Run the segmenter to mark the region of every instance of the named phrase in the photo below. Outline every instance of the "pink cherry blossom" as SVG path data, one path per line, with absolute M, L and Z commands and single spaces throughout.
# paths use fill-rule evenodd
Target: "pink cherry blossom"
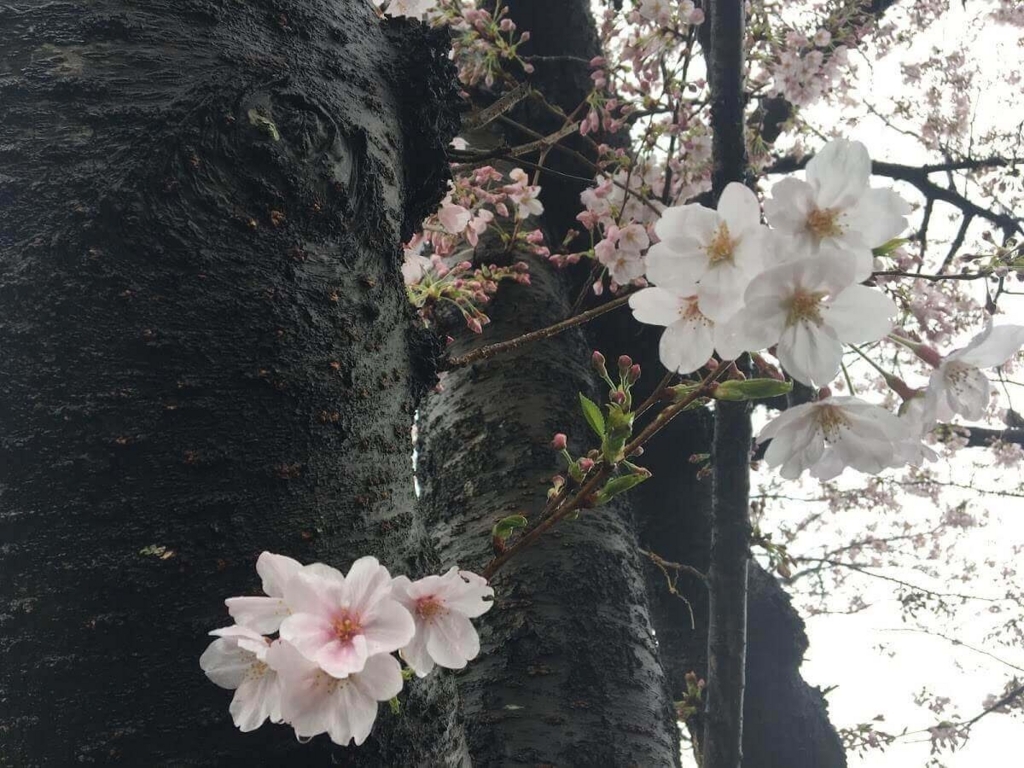
M 236 622 L 261 634 L 268 634 L 278 631 L 281 623 L 290 613 L 283 598 L 285 583 L 294 575 L 302 570 L 303 566 L 292 558 L 264 551 L 258 558 L 256 566 L 257 573 L 261 577 L 263 590 L 267 597 L 233 597 L 225 600 L 229 613 Z
M 402 657 L 420 677 L 427 675 L 436 664 L 449 669 L 461 669 L 479 653 L 480 647 L 478 635 L 470 620 L 483 614 L 492 607 L 493 590 L 481 576 L 452 567 L 444 576 L 431 575 L 414 582 L 403 576 L 396 577 L 393 582 L 395 598 L 413 615 L 416 626 L 416 633 L 411 642 L 401 650 Z
M 280 625 L 280 636 L 331 676 L 341 678 L 361 671 L 370 656 L 394 651 L 404 646 L 412 639 L 415 629 L 412 617 L 404 607 L 392 598 L 391 576 L 374 557 L 364 557 L 355 561 L 346 576 L 330 569 L 311 573 L 305 570 L 294 575 L 285 585 L 284 599 L 292 613 Z
M 683 374 L 690 373 L 704 366 L 712 356 L 716 345 L 716 324 L 701 312 L 695 285 L 685 286 L 677 283 L 672 290 L 659 287 L 646 288 L 632 295 L 629 302 L 636 320 L 646 324 L 666 326 L 659 343 L 659 354 L 662 364 L 671 371 Z
M 229 709 L 235 724 L 241 731 L 247 732 L 257 729 L 267 720 L 277 723 L 282 722 L 281 703 L 281 685 L 276 671 L 267 665 L 267 657 L 271 644 L 269 639 L 249 628 L 237 625 L 212 631 L 211 635 L 217 636 L 200 658 L 200 667 L 213 682 L 223 688 L 236 690 Z
M 267 653 L 267 662 L 283 681 L 280 712 L 301 739 L 327 733 L 334 743 L 345 746 L 353 741 L 360 746 L 369 735 L 378 712 L 378 702 L 390 700 L 401 691 L 403 684 L 399 661 L 389 654 L 378 654 L 370 656 L 360 670 L 343 678 L 333 677 L 287 642 L 279 640 Z

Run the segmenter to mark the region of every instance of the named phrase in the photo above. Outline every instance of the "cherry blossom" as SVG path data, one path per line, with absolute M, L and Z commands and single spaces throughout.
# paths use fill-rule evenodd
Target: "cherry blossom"
M 800 258 L 820 253 L 852 261 L 854 281 L 860 282 L 868 278 L 873 270 L 872 249 L 884 244 L 904 231 L 909 207 L 893 190 L 869 187 L 871 161 L 865 146 L 861 143 L 837 139 L 828 142 L 806 166 L 806 182 L 789 176 L 773 185 L 771 198 L 765 202 L 765 213 L 770 225 L 793 238 L 793 248 L 779 253 L 783 259 Z
M 515 168 L 508 174 L 514 183 L 506 186 L 504 190 L 517 206 L 517 213 L 520 218 L 524 219 L 532 215 L 537 216 L 543 213 L 544 208 L 539 198 L 540 186 L 531 186 L 526 172 L 520 168 Z
M 777 356 L 784 367 L 794 378 L 806 384 L 823 385 L 831 381 L 839 371 L 842 354 L 842 343 L 864 343 L 880 339 L 890 331 L 897 308 L 891 299 L 879 290 L 850 284 L 849 266 L 836 260 L 820 259 L 805 259 L 787 263 L 764 272 L 745 292 L 745 307 L 729 321 L 717 339 L 719 353 L 726 358 L 735 358 L 744 351 L 756 351 L 777 344 Z
M 309 738 L 326 732 L 334 743 L 345 746 L 353 741 L 360 746 L 369 735 L 378 712 L 378 703 L 396 697 L 403 687 L 400 663 L 390 654 L 371 655 L 360 670 L 343 678 L 334 677 L 310 660 L 289 643 L 281 641 L 274 644 L 267 655 L 267 662 L 277 673 L 282 682 L 280 712 L 300 738 Z
M 757 438 L 758 444 L 770 440 L 764 458 L 771 467 L 780 466 L 780 475 L 786 479 L 796 479 L 807 469 L 814 478 L 829 480 L 839 475 L 847 466 L 866 473 L 875 474 L 893 465 L 897 455 L 897 448 L 906 438 L 906 427 L 893 413 L 855 397 L 829 397 L 822 400 L 789 408 L 764 427 Z
M 755 193 L 739 183 L 730 183 L 723 192 L 716 211 L 694 204 L 667 209 L 654 228 L 661 241 L 649 249 L 647 257 L 647 277 L 653 284 L 672 290 L 673 285 L 697 282 L 697 294 L 704 314 L 717 321 L 725 320 L 740 308 L 744 290 L 762 266 L 763 228 L 760 223 L 760 209 Z
M 282 622 L 290 612 L 283 598 L 285 583 L 294 575 L 302 570 L 303 566 L 292 558 L 264 551 L 258 558 L 256 566 L 257 573 L 261 577 L 263 590 L 267 597 L 233 597 L 225 600 L 229 613 L 237 623 L 262 634 L 277 632 Z
M 479 637 L 470 620 L 483 614 L 492 607 L 493 590 L 481 576 L 452 567 L 444 576 L 431 575 L 414 582 L 403 576 L 396 577 L 393 582 L 394 596 L 413 616 L 416 626 L 416 633 L 411 642 L 400 650 L 402 657 L 420 678 L 427 675 L 436 664 L 449 669 L 461 669 L 480 652 Z
M 1012 325 L 995 326 L 991 323 L 964 347 L 956 350 L 943 359 L 930 377 L 927 393 L 927 418 L 933 425 L 935 420 L 946 420 L 959 413 L 971 421 L 981 420 L 991 397 L 991 385 L 987 377 L 980 369 L 1003 365 L 1024 346 L 1024 326 Z
M 692 372 L 704 366 L 712 356 L 716 346 L 716 324 L 703 314 L 694 284 L 675 282 L 672 289 L 653 287 L 644 289 L 632 295 L 629 302 L 636 320 L 646 324 L 666 326 L 659 343 L 659 354 L 662 364 L 671 371 L 684 374 Z
M 292 576 L 285 585 L 284 598 L 292 613 L 280 625 L 280 636 L 330 675 L 340 678 L 361 671 L 369 658 L 377 654 L 394 651 L 406 645 L 412 639 L 415 629 L 412 617 L 404 607 L 392 598 L 390 573 L 374 557 L 364 557 L 355 561 L 346 576 L 325 566 L 315 572 L 303 571 Z
M 235 724 L 241 731 L 248 732 L 257 729 L 267 720 L 277 723 L 282 721 L 281 698 L 281 685 L 276 671 L 268 665 L 267 658 L 271 645 L 269 640 L 250 628 L 242 626 L 232 626 L 209 632 L 217 637 L 200 657 L 200 666 L 212 682 L 223 688 L 235 690 L 229 710 Z

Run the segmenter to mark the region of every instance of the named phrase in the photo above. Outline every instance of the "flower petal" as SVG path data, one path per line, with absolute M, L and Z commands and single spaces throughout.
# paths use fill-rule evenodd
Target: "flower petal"
M 822 313 L 824 322 L 832 328 L 838 339 L 844 342 L 857 344 L 875 341 L 886 335 L 893 328 L 893 319 L 899 312 L 894 302 L 880 290 L 860 285 L 851 285 L 824 306 Z
M 256 570 L 262 581 L 262 587 L 265 594 L 272 597 L 282 597 L 285 583 L 293 576 L 302 570 L 303 566 L 297 561 L 289 557 L 268 552 L 262 552 L 256 563 Z
M 683 374 L 692 372 L 705 365 L 714 352 L 714 346 L 711 321 L 690 321 L 682 319 L 667 327 L 659 342 L 659 354 L 662 363 L 668 370 Z
M 415 633 L 415 625 L 412 615 L 397 600 L 385 599 L 375 603 L 370 612 L 362 616 L 363 635 L 366 639 L 368 653 L 372 655 L 394 651 L 406 645 Z
M 229 614 L 238 624 L 246 626 L 261 634 L 270 634 L 278 631 L 281 623 L 290 613 L 285 601 L 279 597 L 233 597 L 225 600 Z
M 735 237 L 760 226 L 760 207 L 757 197 L 754 192 L 744 185 L 737 182 L 731 182 L 725 188 L 720 196 L 717 208 L 718 215 L 727 225 L 731 235 Z
M 824 386 L 833 380 L 839 371 L 842 354 L 842 345 L 829 331 L 827 326 L 818 326 L 811 322 L 803 321 L 791 326 L 784 331 L 778 343 L 777 356 L 786 371 L 796 379 L 806 384 L 816 386 Z
M 681 299 L 674 293 L 659 287 L 652 287 L 641 290 L 630 296 L 629 303 L 635 319 L 642 323 L 661 326 L 668 326 L 679 320 L 681 307 Z
M 847 208 L 855 204 L 867 190 L 871 171 L 871 161 L 866 147 L 859 142 L 833 138 L 809 162 L 806 169 L 807 180 L 815 190 L 815 197 L 818 208 Z

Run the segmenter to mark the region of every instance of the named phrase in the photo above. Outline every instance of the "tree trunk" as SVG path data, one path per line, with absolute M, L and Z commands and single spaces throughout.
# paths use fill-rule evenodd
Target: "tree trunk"
M 443 39 L 411 24 L 382 25 L 362 0 L 16 3 L 0 7 L 0 336 L 1 652 L 0 763 L 13 766 L 99 764 L 195 766 L 249 764 L 441 765 L 459 760 L 461 737 L 445 682 L 416 688 L 402 718 L 382 712 L 374 745 L 332 750 L 325 736 L 302 748 L 285 728 L 266 725 L 257 734 L 237 734 L 226 711 L 231 695 L 208 682 L 197 666 L 207 630 L 231 623 L 221 601 L 259 588 L 253 562 L 264 549 L 345 567 L 359 555 L 374 554 L 394 568 L 421 544 L 410 537 L 412 495 L 409 431 L 416 398 L 432 381 L 431 358 L 411 334 L 397 245 L 444 190 L 444 146 L 454 131 L 451 76 Z
M 827 704 L 819 690 L 805 683 L 798 672 L 808 645 L 802 621 L 779 582 L 754 561 L 749 566 L 748 626 L 743 744 L 744 768 L 844 768 L 847 762 L 839 739 L 828 718 Z M 686 462 L 690 454 L 707 452 L 713 428 L 713 414 L 697 412 L 674 421 L 653 442 L 644 464 L 653 472 L 652 478 L 635 490 L 634 506 L 638 513 L 641 545 L 670 561 L 707 571 L 710 540 L 711 480 L 696 477 L 697 467 Z M 685 673 L 692 671 L 702 678 L 707 674 L 707 627 L 708 605 L 706 586 L 685 572 L 678 578 L 677 589 L 691 606 L 667 590 L 665 574 L 652 564 L 648 567 L 653 622 L 674 696 L 680 699 L 686 690 Z M 691 732 L 700 737 L 704 724 L 700 718 L 688 724 Z
M 550 765 L 565 768 L 673 766 L 679 762 L 677 729 L 649 619 L 643 569 L 638 559 L 631 511 L 626 502 L 583 511 L 578 520 L 567 520 L 507 564 L 495 577 L 496 607 L 481 619 L 483 652 L 458 678 L 473 764 L 479 768 Z M 479 568 L 490 559 L 490 531 L 496 521 L 515 512 L 535 516 L 542 506 L 547 482 L 564 467 L 549 444 L 554 433 L 565 430 L 570 436 L 570 448 L 578 452 L 595 441 L 580 416 L 578 391 L 597 399 L 588 351 L 579 332 L 572 331 L 445 375 L 443 392 L 428 397 L 421 411 L 419 452 L 424 522 L 436 541 L 445 565 Z M 492 343 L 559 320 L 568 312 L 567 292 L 558 274 L 542 266 L 533 266 L 533 286 L 505 288 L 493 307 L 486 340 Z M 464 354 L 477 340 L 460 339 L 452 354 Z

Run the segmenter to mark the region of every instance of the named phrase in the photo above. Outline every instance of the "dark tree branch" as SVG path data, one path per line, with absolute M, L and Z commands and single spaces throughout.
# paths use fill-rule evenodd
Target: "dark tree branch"
M 704 768 L 739 768 L 742 762 L 743 720 L 747 633 L 747 578 L 751 529 L 749 515 L 749 459 L 752 436 L 749 403 L 717 403 L 712 453 L 713 471 L 713 517 L 709 573 L 708 686 L 703 750 Z M 744 46 L 745 24 L 743 0 L 714 0 L 710 7 L 710 47 L 706 54 L 709 76 L 713 146 L 712 195 L 717 199 L 729 183 L 745 181 L 748 171 L 744 117 Z

